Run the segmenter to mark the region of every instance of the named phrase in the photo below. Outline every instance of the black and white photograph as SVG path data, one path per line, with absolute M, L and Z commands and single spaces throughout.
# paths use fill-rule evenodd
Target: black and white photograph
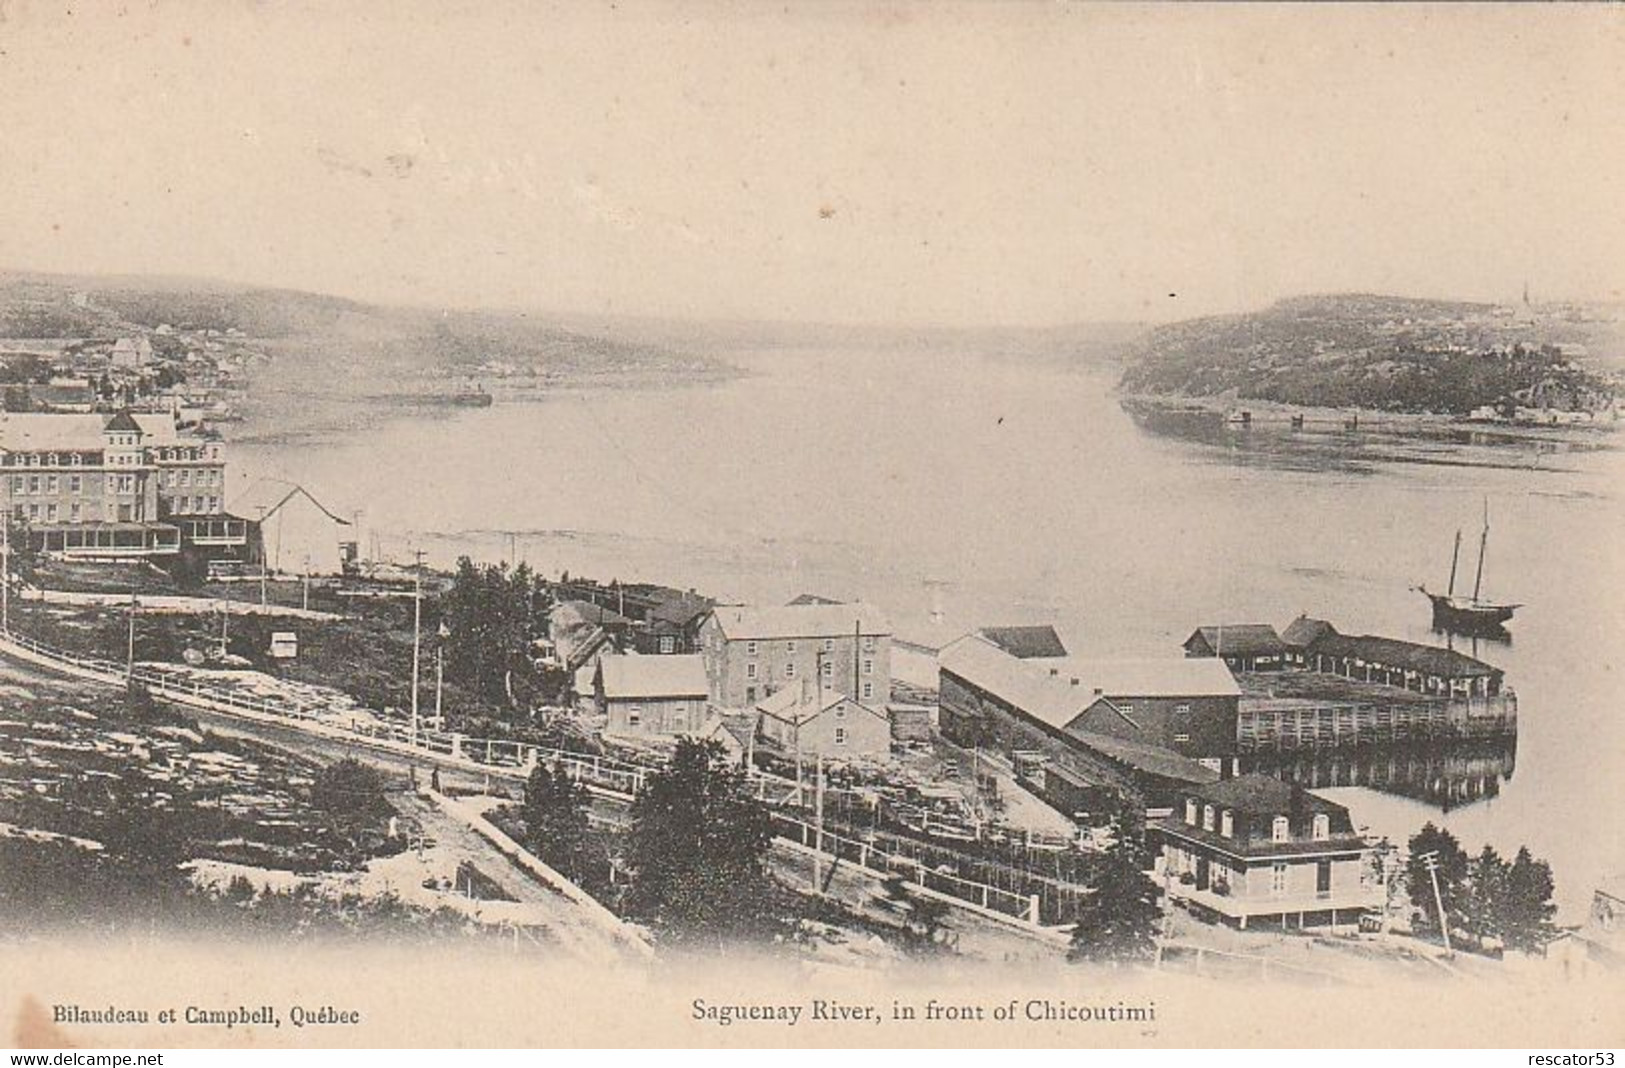
M 854 2 L 0 3 L 0 1046 L 35 1049 L 710 1047 L 1609 1048 L 1625 1044 L 1625 702 L 1625 9 L 1612 5 L 1212 5 Z

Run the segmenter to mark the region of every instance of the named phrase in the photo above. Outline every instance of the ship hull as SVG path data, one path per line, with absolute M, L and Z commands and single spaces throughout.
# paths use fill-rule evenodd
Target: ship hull
M 1503 629 L 1505 623 L 1511 620 L 1518 606 L 1467 601 L 1422 590 L 1432 603 L 1434 624 L 1439 628 L 1466 633 L 1494 633 Z

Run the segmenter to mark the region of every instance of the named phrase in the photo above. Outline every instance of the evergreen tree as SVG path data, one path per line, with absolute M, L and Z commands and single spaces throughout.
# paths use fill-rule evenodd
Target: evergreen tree
M 1126 964 L 1151 960 L 1155 956 L 1157 931 L 1161 916 L 1159 887 L 1144 873 L 1151 864 L 1141 831 L 1129 810 L 1123 806 L 1112 816 L 1112 844 L 1101 853 L 1090 879 L 1090 893 L 1079 906 L 1069 954 L 1069 960 L 1117 964 Z
M 591 873 L 592 843 L 587 816 L 587 794 L 585 789 L 562 773 L 554 774 L 545 764 L 538 764 L 526 783 L 522 813 L 526 829 L 527 847 L 571 880 L 579 883 Z
M 1527 847 L 1522 847 L 1507 871 L 1507 915 L 1504 937 L 1509 947 L 1530 953 L 1542 949 L 1556 932 L 1552 922 L 1556 907 L 1552 900 L 1555 888 L 1551 869 L 1546 861 L 1534 859 Z
M 1437 854 L 1439 892 L 1448 918 L 1453 925 L 1460 923 L 1469 859 L 1459 842 L 1451 833 L 1429 822 L 1408 841 L 1408 857 L 1406 865 L 1406 886 L 1411 903 L 1420 916 L 1419 925 L 1425 929 L 1435 931 L 1441 930 L 1431 876 L 1421 857 L 1430 852 Z
M 1492 847 L 1486 845 L 1477 857 L 1470 862 L 1467 872 L 1466 888 L 1461 907 L 1461 925 L 1482 948 L 1492 940 L 1504 942 L 1505 924 L 1508 913 L 1507 885 L 1509 865 Z
M 626 902 L 629 913 L 652 923 L 671 940 L 715 943 L 761 929 L 768 921 L 769 878 L 764 859 L 772 837 L 770 817 L 764 805 L 749 796 L 744 770 L 731 766 L 720 743 L 680 739 L 670 764 L 649 778 L 632 807 L 633 828 L 629 837 L 628 864 L 633 878 Z

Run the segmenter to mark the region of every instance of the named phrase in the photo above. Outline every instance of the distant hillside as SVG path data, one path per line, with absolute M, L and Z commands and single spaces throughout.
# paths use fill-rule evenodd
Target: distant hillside
M 718 362 L 663 346 L 626 343 L 581 333 L 523 313 L 387 307 L 313 293 L 187 279 L 74 277 L 0 272 L 0 339 L 111 337 L 154 331 L 163 324 L 178 331 L 237 331 L 270 357 L 256 375 L 288 386 L 304 380 L 327 390 L 400 383 L 400 376 L 472 376 L 494 365 L 512 373 L 554 378 L 606 373 L 672 375 L 721 372 Z
M 1290 298 L 1256 313 L 1199 318 L 1157 327 L 1132 345 L 1121 387 L 1129 393 L 1196 396 L 1226 396 L 1309 406 L 1356 407 L 1391 411 L 1465 413 L 1476 407 L 1519 398 L 1550 407 L 1602 408 L 1613 396 L 1612 384 L 1587 366 L 1597 349 L 1617 340 L 1615 325 L 1590 319 L 1585 310 L 1565 305 L 1532 308 L 1359 294 Z

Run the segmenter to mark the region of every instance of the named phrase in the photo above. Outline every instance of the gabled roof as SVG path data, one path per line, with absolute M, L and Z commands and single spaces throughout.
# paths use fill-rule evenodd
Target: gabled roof
M 849 637 L 856 633 L 866 636 L 882 636 L 891 634 L 891 625 L 878 609 L 860 602 L 838 604 L 814 604 L 759 607 L 751 606 L 718 606 L 711 611 L 724 637 L 730 640 L 747 640 L 839 637 Z
M 1501 675 L 1501 670 L 1457 651 L 1371 635 L 1349 636 L 1333 634 L 1321 639 L 1315 646 L 1316 652 L 1330 656 L 1347 657 L 1447 678 L 1491 677 Z
M 1183 756 L 1169 749 L 1149 743 L 1135 741 L 1092 732 L 1068 731 L 1069 735 L 1087 747 L 1119 763 L 1138 771 L 1193 784 L 1213 783 L 1219 779 L 1219 773 L 1195 760 Z
M 1337 634 L 1335 627 L 1328 621 L 1301 615 L 1290 623 L 1282 634 L 1282 642 L 1290 648 L 1303 649 L 1322 637 Z
M 1264 816 L 1285 815 L 1301 811 L 1347 814 L 1347 808 L 1308 792 L 1301 787 L 1261 773 L 1253 772 L 1192 790 L 1192 794 L 1237 813 Z
M 1228 624 L 1203 626 L 1198 628 L 1184 644 L 1188 649 L 1199 636 L 1216 655 L 1224 656 L 1280 655 L 1285 649 L 1285 644 L 1272 626 L 1267 624 Z
M 808 690 L 792 685 L 775 692 L 757 703 L 756 709 L 765 715 L 791 723 L 805 723 L 832 709 L 844 704 L 860 709 L 880 718 L 885 718 L 885 714 L 853 699 L 840 690 L 824 687 Z
M 632 620 L 609 608 L 587 600 L 572 599 L 559 602 L 556 607 L 569 610 L 578 616 L 583 622 L 602 627 L 629 627 Z
M 702 656 L 694 655 L 638 656 L 632 655 L 606 655 L 600 659 L 599 666 L 605 697 L 609 699 L 666 698 L 706 699 L 709 687 Z
M 649 622 L 661 622 L 670 623 L 680 627 L 686 627 L 702 616 L 714 606 L 714 602 L 709 598 L 690 593 L 678 591 L 665 598 L 648 611 L 647 618 Z
M 834 599 L 811 593 L 802 593 L 787 603 L 788 606 L 797 607 L 809 605 L 832 605 L 842 603 Z
M 1073 658 L 1050 663 L 1048 669 L 1055 670 L 1061 678 L 1077 678 L 1084 691 L 1114 698 L 1239 697 L 1242 691 L 1222 658 L 1207 658 L 1163 657 L 1165 658 L 1092 660 Z
M 1054 627 L 1047 625 L 983 626 L 976 633 L 1012 655 L 1021 659 L 1066 657 L 1069 653 Z
M 336 523 L 349 526 L 348 521 L 334 514 L 299 484 L 278 479 L 262 478 L 249 485 L 243 492 L 230 501 L 227 510 L 230 514 L 247 519 L 257 520 L 271 517 L 279 510 L 295 499 L 301 497 L 307 500 Z
M 127 411 L 120 411 L 107 422 L 104 428 L 106 432 L 114 432 L 143 434 L 143 429 Z
M 1073 685 L 1068 677 L 1052 676 L 1044 666 L 1017 658 L 980 635 L 973 634 L 963 637 L 943 648 L 937 657 L 940 669 L 1020 710 L 1029 716 L 1057 729 L 1064 729 L 1099 697 L 1081 685 Z

